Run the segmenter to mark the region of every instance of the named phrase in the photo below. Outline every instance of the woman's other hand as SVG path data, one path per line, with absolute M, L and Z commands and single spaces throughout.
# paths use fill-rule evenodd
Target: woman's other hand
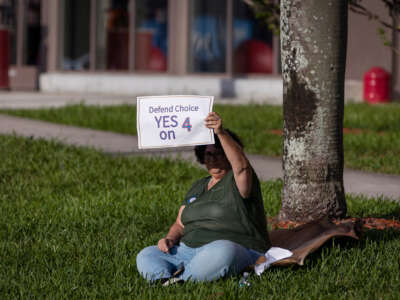
M 222 120 L 220 116 L 216 113 L 214 112 L 210 112 L 207 116 L 205 120 L 205 124 L 207 128 L 212 129 L 214 129 L 214 133 L 218 135 L 219 134 L 223 131 Z
M 184 227 L 181 221 L 181 216 L 183 211 L 186 205 L 182 205 L 179 210 L 177 218 L 175 222 L 170 228 L 168 234 L 163 238 L 159 240 L 157 245 L 160 251 L 165 252 L 163 253 L 168 253 L 169 249 L 173 247 L 174 245 L 179 243 L 180 240 L 183 235 L 183 231 Z
M 174 244 L 173 240 L 167 238 L 163 238 L 158 241 L 158 247 L 162 252 L 167 253 L 168 253 L 169 249 L 173 247 L 174 245 Z

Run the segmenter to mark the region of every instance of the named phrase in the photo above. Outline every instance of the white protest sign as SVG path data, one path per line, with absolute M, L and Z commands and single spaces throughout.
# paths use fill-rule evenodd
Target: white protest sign
M 213 101 L 213 96 L 191 96 L 182 95 L 178 96 L 153 96 L 137 97 L 137 119 L 138 149 L 160 148 L 186 146 L 209 144 L 214 144 L 214 137 L 212 129 L 205 128 L 205 119 L 208 113 L 212 111 Z

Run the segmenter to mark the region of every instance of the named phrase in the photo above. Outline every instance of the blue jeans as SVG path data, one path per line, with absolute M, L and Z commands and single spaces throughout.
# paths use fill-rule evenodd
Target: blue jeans
M 262 254 L 258 252 L 244 247 L 236 243 L 225 240 L 218 240 L 196 248 L 191 248 L 182 243 L 171 248 L 168 253 L 160 251 L 157 246 L 151 246 L 143 249 L 136 258 L 138 270 L 143 277 L 149 281 L 153 281 L 164 278 L 169 278 L 183 263 L 185 270 L 178 278 L 185 280 L 202 281 L 210 281 L 218 279 L 222 277 L 237 275 L 247 267 L 255 263 Z

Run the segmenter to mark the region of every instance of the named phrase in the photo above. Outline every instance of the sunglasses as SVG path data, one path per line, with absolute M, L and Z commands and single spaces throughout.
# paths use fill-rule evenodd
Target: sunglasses
M 224 151 L 220 150 L 222 151 L 215 151 L 213 152 L 209 151 L 205 151 L 204 155 L 206 156 L 204 157 L 224 157 L 225 155 Z

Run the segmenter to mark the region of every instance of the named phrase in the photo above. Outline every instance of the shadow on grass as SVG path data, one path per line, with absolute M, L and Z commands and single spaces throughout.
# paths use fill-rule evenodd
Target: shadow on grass
M 400 240 L 400 230 L 391 229 L 379 230 L 373 229 L 369 229 L 371 230 L 366 230 L 362 232 L 360 238 L 360 242 L 359 242 L 361 247 L 365 247 L 368 241 L 374 241 L 376 242 L 385 241 Z

